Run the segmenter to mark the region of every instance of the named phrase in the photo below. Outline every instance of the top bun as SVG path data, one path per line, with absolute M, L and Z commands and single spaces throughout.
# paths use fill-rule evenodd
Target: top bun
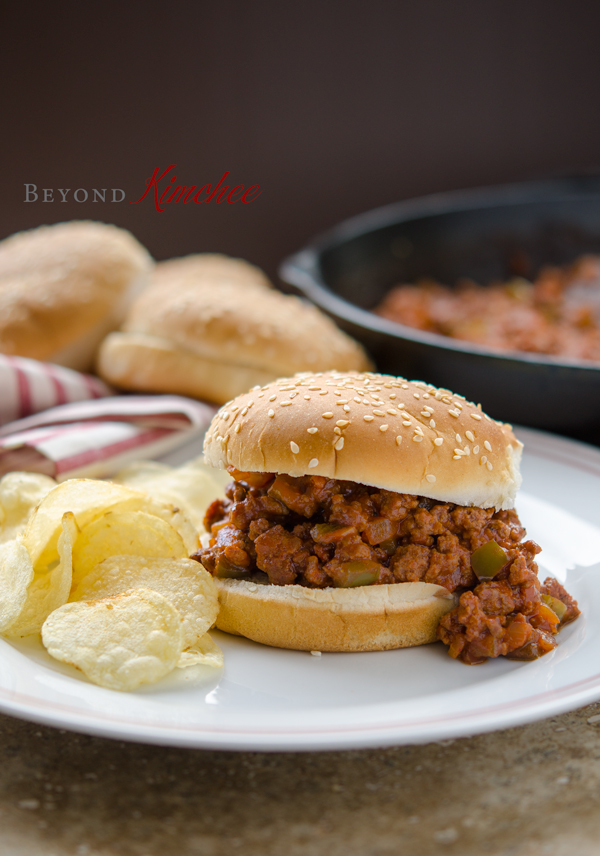
M 368 358 L 360 345 L 336 327 L 334 323 L 314 306 L 298 298 L 277 292 L 258 269 L 241 260 L 212 255 L 197 255 L 157 264 L 151 287 L 133 305 L 121 332 L 112 334 L 104 343 L 99 356 L 98 371 L 105 380 L 127 389 L 184 394 L 222 403 L 256 384 L 262 385 L 282 375 L 300 371 L 343 370 L 363 370 L 370 367 Z
M 147 283 L 153 263 L 147 251 L 126 231 L 103 223 L 72 221 L 16 234 L 0 242 L 0 352 L 49 361 L 80 370 L 90 370 L 99 343 L 109 331 L 119 326 L 131 301 Z
M 232 466 L 241 471 L 285 473 L 291 476 L 314 475 L 352 481 L 397 492 L 418 495 L 466 506 L 502 509 L 514 508 L 515 495 L 520 485 L 519 463 L 522 449 L 510 426 L 496 421 L 461 396 L 423 382 L 377 374 L 327 372 L 280 379 L 237 397 L 219 410 L 207 432 L 204 449 L 207 461 L 216 467 Z

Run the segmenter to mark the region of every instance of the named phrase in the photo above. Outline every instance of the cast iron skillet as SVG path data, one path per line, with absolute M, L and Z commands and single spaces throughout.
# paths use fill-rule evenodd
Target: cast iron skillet
M 441 194 L 390 205 L 347 220 L 281 263 L 280 278 L 332 316 L 340 326 L 364 344 L 375 359 L 378 370 L 445 386 L 480 404 L 495 418 L 600 442 L 600 364 L 511 351 L 504 353 L 397 324 L 369 313 L 392 285 L 430 276 L 449 285 L 466 276 L 482 284 L 519 274 L 533 276 L 542 265 L 567 263 L 583 253 L 600 253 L 600 176 L 585 176 Z

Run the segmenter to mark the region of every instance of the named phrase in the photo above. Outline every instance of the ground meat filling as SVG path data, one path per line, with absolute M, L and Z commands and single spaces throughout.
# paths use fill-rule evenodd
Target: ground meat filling
M 555 633 L 580 613 L 576 603 L 552 577 L 540 585 L 535 558 L 540 549 L 534 541 L 523 541 L 525 534 L 516 512 L 467 507 L 318 476 L 299 477 L 230 470 L 235 480 L 226 488 L 226 499 L 213 502 L 206 512 L 205 527 L 211 534 L 210 546 L 194 555 L 215 577 L 246 579 L 262 573 L 266 582 L 275 585 L 297 584 L 309 587 L 340 587 L 420 581 L 441 585 L 459 596 L 458 606 L 441 619 L 437 635 L 449 648 L 450 655 L 472 665 L 500 655 L 521 659 L 535 659 L 556 647 Z

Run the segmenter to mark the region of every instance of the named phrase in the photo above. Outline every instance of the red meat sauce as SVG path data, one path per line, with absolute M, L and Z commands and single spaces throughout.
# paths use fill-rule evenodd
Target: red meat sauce
M 384 317 L 408 326 L 483 345 L 490 348 L 547 354 L 600 362 L 600 257 L 584 256 L 568 266 L 543 269 L 532 282 L 519 278 L 483 286 L 468 280 L 461 280 L 455 289 L 428 279 L 413 285 L 403 284 L 392 288 L 374 312 Z
M 437 584 L 458 595 L 458 605 L 441 619 L 437 637 L 448 646 L 450 655 L 472 665 L 500 655 L 518 659 L 535 659 L 556 647 L 555 636 L 559 629 L 580 614 L 576 603 L 553 577 L 540 584 L 535 557 L 541 548 L 532 540 L 522 541 L 526 533 L 515 512 L 464 506 L 318 476 L 293 477 L 266 473 L 241 473 L 230 468 L 234 481 L 226 488 L 226 499 L 214 501 L 206 512 L 205 527 L 211 535 L 210 545 L 194 555 L 216 577 L 253 578 L 262 573 L 264 581 L 274 585 L 296 584 L 315 588 L 387 584 L 417 581 Z M 491 549 L 497 566 L 493 577 L 481 579 L 474 571 L 471 562 L 482 576 L 476 559 Z

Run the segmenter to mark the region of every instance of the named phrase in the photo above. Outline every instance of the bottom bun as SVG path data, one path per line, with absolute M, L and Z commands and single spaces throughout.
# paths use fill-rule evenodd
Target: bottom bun
M 110 335 L 104 340 L 98 356 L 97 371 L 107 382 L 124 389 L 143 392 L 170 393 L 208 400 L 219 404 L 223 404 L 256 385 L 263 386 L 276 378 L 276 373 L 252 367 L 223 363 L 204 358 L 165 339 L 144 334 L 116 332 Z
M 220 609 L 216 624 L 217 629 L 275 647 L 308 651 L 349 652 L 381 650 L 417 646 L 435 641 L 439 619 L 456 605 L 456 598 L 444 588 L 433 584 L 418 582 L 348 588 L 311 589 L 297 585 L 276 586 L 241 580 L 214 578 L 219 593 Z

